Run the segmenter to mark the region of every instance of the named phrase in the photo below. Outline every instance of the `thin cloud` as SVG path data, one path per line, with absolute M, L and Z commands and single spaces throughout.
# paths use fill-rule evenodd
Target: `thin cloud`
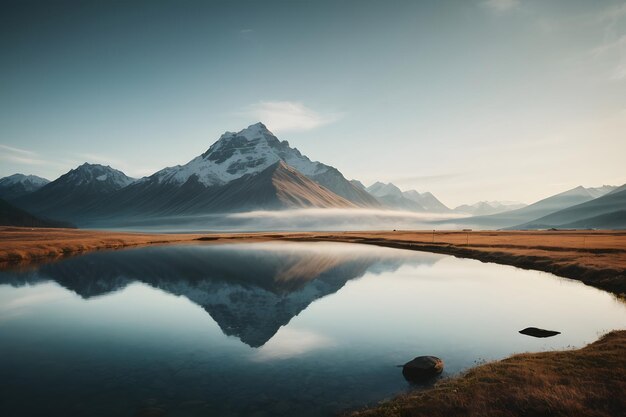
M 517 8 L 520 4 L 520 0 L 486 0 L 482 2 L 483 6 L 488 8 L 496 12 L 505 12 Z
M 591 51 L 591 55 L 594 60 L 596 60 L 608 62 L 611 67 L 610 72 L 608 76 L 609 80 L 618 81 L 626 80 L 626 35 L 623 35 L 619 38 L 610 42 L 606 42 L 598 46 Z
M 0 160 L 3 160 L 20 164 L 35 165 L 43 165 L 47 162 L 38 158 L 36 153 L 28 150 L 23 149 L 0 144 Z
M 30 151 L 22 149 L 1 144 L 0 145 L 0 149 L 13 153 L 16 153 L 24 155 L 34 155 L 37 153 Z
M 283 132 L 294 131 L 304 131 L 309 130 L 332 123 L 338 120 L 342 116 L 336 113 L 329 113 L 323 114 L 306 107 L 303 103 L 286 101 L 265 101 L 253 105 L 246 111 L 246 115 L 267 125 L 271 130 Z

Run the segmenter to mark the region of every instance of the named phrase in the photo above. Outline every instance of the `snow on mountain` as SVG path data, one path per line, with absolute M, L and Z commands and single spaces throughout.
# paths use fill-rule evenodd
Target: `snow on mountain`
M 193 179 L 206 187 L 222 186 L 249 174 L 257 174 L 280 161 L 285 163 L 313 181 L 359 206 L 376 207 L 380 204 L 365 191 L 352 184 L 335 168 L 316 161 L 312 161 L 295 148 L 291 148 L 287 141 L 281 141 L 260 122 L 236 133 L 227 131 L 204 153 L 184 165 L 169 167 L 141 180 L 142 183 L 154 183 L 180 186 Z
M 256 123 L 236 133 L 232 132 L 226 132 L 204 153 L 182 166 L 169 167 L 157 172 L 149 178 L 154 178 L 160 183 L 168 183 L 183 184 L 192 176 L 197 176 L 198 181 L 206 186 L 221 185 L 228 183 L 247 174 L 259 173 L 280 160 L 286 163 L 304 175 L 310 177 L 327 171 L 329 167 L 318 162 L 314 162 L 302 154 L 295 148 L 291 148 L 288 142 L 279 140 L 261 123 Z
M 20 173 L 5 177 L 0 179 L 0 197 L 9 201 L 33 192 L 50 182 L 49 180 L 33 175 L 25 175 Z
M 123 188 L 133 183 L 135 179 L 128 177 L 124 173 L 109 166 L 105 166 L 98 164 L 93 164 L 85 163 L 71 170 L 52 183 L 61 183 L 74 186 L 82 186 L 94 183 L 99 183 L 113 190 Z
M 0 185 L 3 186 L 7 185 L 24 184 L 34 187 L 40 187 L 50 182 L 50 181 L 44 178 L 33 175 L 26 175 L 18 173 L 18 174 L 11 175 L 0 179 Z
M 15 205 L 37 216 L 41 216 L 74 223 L 76 218 L 88 211 L 89 207 L 99 207 L 107 197 L 131 184 L 135 181 L 123 173 L 108 166 L 85 163 L 63 175 L 35 191 L 14 200 Z

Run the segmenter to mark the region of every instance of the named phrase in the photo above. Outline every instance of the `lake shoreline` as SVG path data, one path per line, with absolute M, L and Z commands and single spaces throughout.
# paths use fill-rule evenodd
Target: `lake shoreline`
M 576 280 L 622 297 L 626 295 L 626 231 L 437 231 L 377 231 L 355 232 L 269 232 L 247 233 L 140 233 L 63 229 L 38 229 L 11 227 L 0 227 L 0 267 L 54 261 L 60 258 L 77 255 L 98 250 L 110 250 L 153 245 L 186 244 L 201 242 L 214 244 L 271 241 L 339 242 L 367 244 L 400 249 L 423 251 L 443 254 L 552 273 L 558 276 Z
M 471 415 L 485 417 L 511 415 L 591 416 L 606 417 L 621 415 L 626 409 L 626 380 L 622 377 L 626 371 L 626 330 L 609 332 L 596 341 L 580 349 L 572 350 L 517 354 L 505 359 L 477 366 L 456 377 L 439 381 L 433 388 L 400 395 L 395 398 L 372 407 L 346 414 L 351 417 L 444 417 L 458 415 Z M 518 415 L 511 410 L 522 410 Z

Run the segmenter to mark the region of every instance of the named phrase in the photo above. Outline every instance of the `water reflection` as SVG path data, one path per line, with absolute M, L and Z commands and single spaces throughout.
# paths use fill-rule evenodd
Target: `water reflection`
M 312 243 L 174 246 L 94 253 L 24 270 L 0 271 L 0 416 L 23 417 L 49 415 L 131 416 L 142 410 L 159 408 L 169 416 L 328 416 L 389 397 L 409 388 L 397 366 L 419 355 L 436 355 L 446 362 L 444 373 L 452 376 L 482 359 L 493 360 L 518 352 L 557 349 L 580 346 L 596 339 L 603 331 L 626 327 L 626 306 L 602 291 L 543 273 L 439 255 L 351 244 Z M 557 336 L 540 340 L 517 333 L 520 329 L 532 326 L 561 331 Z
M 175 295 L 183 296 L 200 306 L 214 319 L 226 336 L 235 336 L 251 347 L 263 346 L 283 326 L 315 300 L 338 291 L 347 281 L 361 276 L 368 270 L 378 273 L 393 271 L 405 263 L 431 265 L 441 258 L 437 255 L 417 257 L 403 251 L 382 251 L 367 247 L 356 250 L 348 245 L 324 243 L 302 245 L 294 244 L 269 243 L 261 245 L 203 245 L 143 248 L 112 252 L 98 252 L 45 265 L 30 271 L 0 273 L 0 282 L 21 285 L 51 280 L 87 299 L 119 291 L 133 282 L 141 282 Z

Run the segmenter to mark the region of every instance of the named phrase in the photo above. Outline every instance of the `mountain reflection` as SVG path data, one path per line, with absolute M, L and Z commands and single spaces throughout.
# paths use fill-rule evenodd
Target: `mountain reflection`
M 98 252 L 67 259 L 26 271 L 0 271 L 0 282 L 16 286 L 52 280 L 86 299 L 111 293 L 122 289 L 132 282 L 141 282 L 174 295 L 183 296 L 204 309 L 216 322 L 224 334 L 236 337 L 251 347 L 261 347 L 282 327 L 314 301 L 341 289 L 349 280 L 363 276 L 367 272 L 378 273 L 395 270 L 405 263 L 416 264 L 433 264 L 440 258 L 436 256 L 419 256 L 409 252 L 349 244 L 323 243 L 255 243 L 257 244 L 169 246 Z

